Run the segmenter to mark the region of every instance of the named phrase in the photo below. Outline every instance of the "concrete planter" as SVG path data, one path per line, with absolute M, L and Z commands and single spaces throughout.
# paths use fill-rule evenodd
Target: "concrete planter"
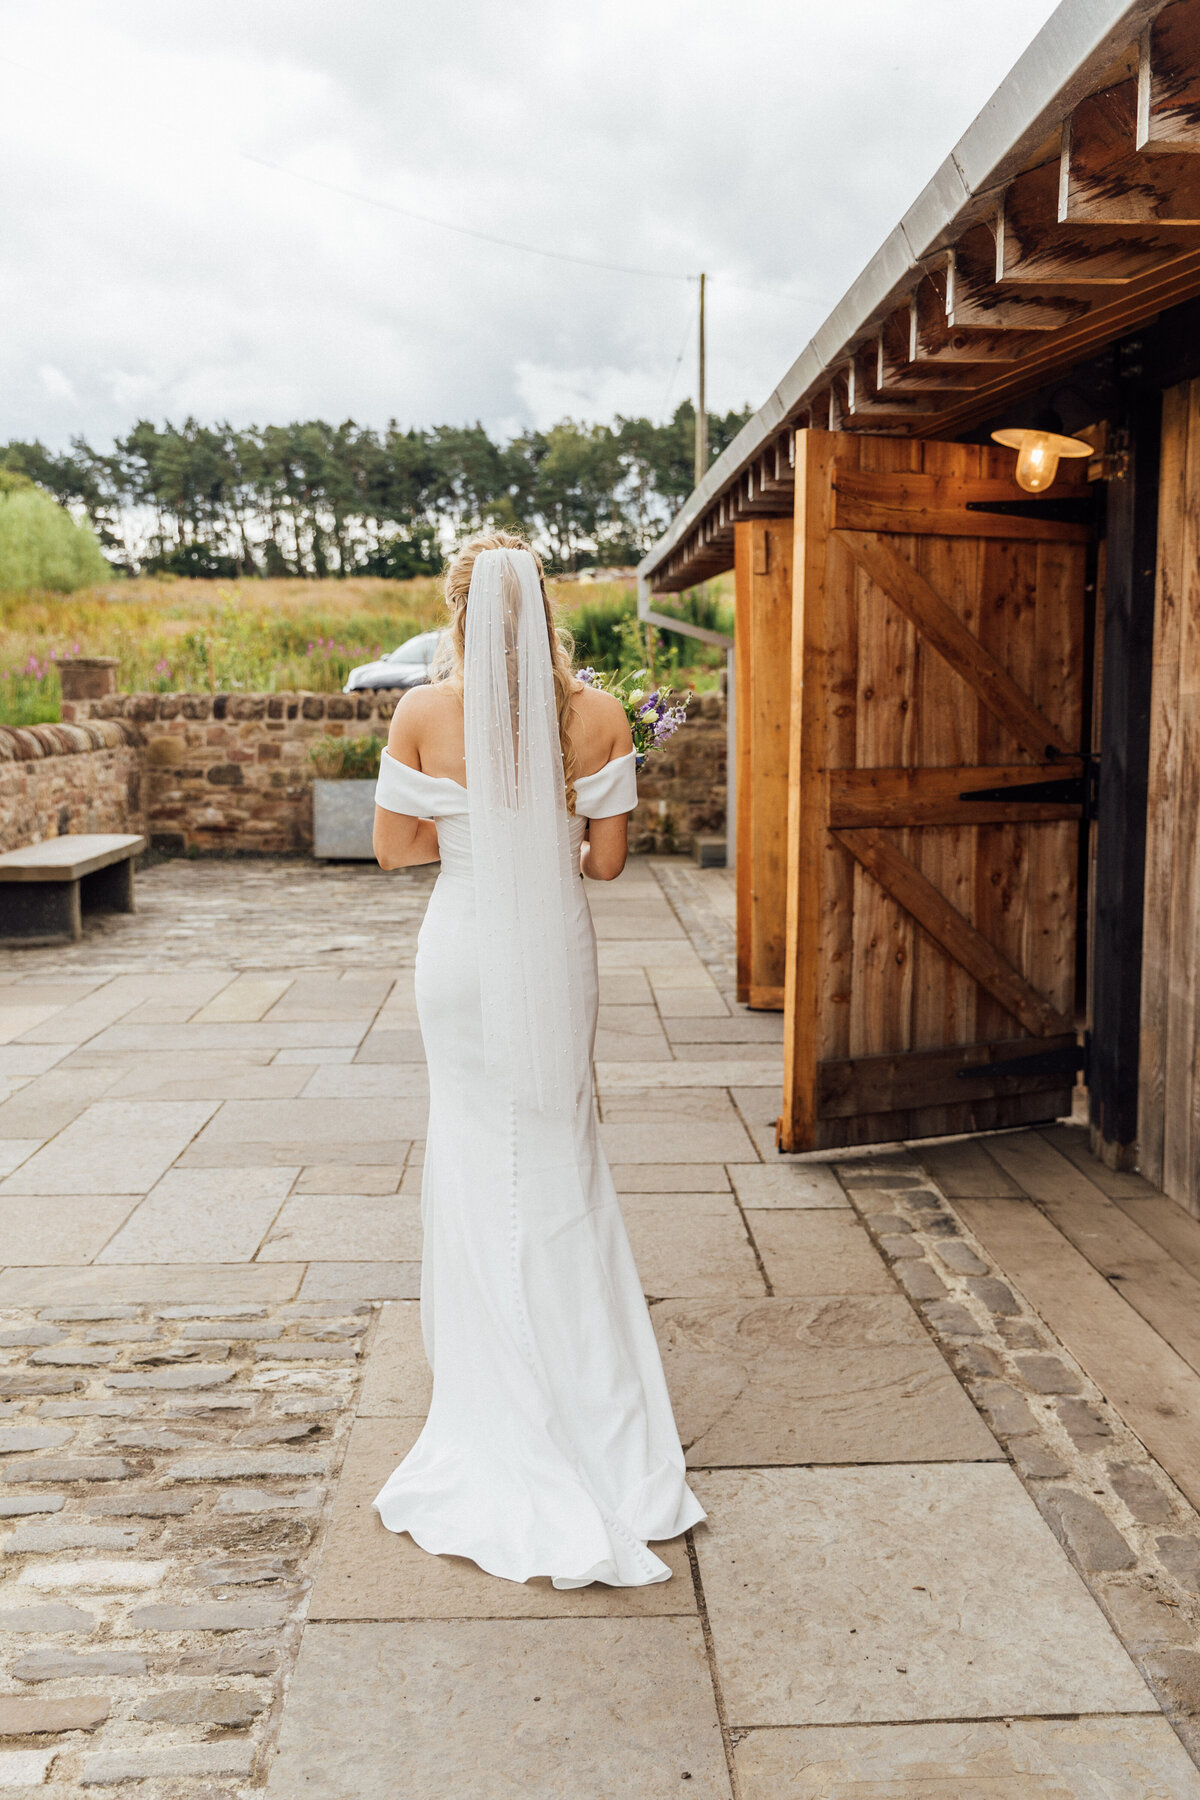
M 316 779 L 313 783 L 313 856 L 319 859 L 336 860 L 374 860 L 372 839 L 376 782 L 372 780 L 338 780 Z

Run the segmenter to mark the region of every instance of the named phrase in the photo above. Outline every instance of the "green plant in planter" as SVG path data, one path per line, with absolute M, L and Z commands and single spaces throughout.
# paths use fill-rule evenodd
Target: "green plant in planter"
M 326 737 L 316 740 L 310 747 L 308 754 L 318 778 L 328 780 L 375 780 L 378 776 L 384 740 L 375 735 L 342 738 Z

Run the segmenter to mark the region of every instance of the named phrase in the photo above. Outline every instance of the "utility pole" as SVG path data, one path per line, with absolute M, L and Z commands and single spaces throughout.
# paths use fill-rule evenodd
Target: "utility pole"
M 695 447 L 694 470 L 695 485 L 699 486 L 707 471 L 709 459 L 708 450 L 708 432 L 706 406 L 706 372 L 705 305 L 706 275 L 702 272 L 699 276 L 699 350 L 698 393 L 695 426 Z

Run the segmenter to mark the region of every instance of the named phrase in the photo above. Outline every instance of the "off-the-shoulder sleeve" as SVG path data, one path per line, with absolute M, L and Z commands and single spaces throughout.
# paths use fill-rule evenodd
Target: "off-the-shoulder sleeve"
M 375 796 L 375 803 L 384 810 L 422 819 L 434 819 L 467 810 L 466 792 L 458 783 L 448 778 L 432 777 L 395 759 L 385 749 L 382 754 Z
M 376 805 L 386 810 L 413 817 L 431 817 L 428 777 L 393 758 L 385 749 L 382 754 L 375 796 Z
M 625 755 L 614 759 L 594 774 L 575 779 L 576 810 L 579 815 L 591 819 L 598 819 L 631 812 L 637 805 L 636 753 L 631 751 Z

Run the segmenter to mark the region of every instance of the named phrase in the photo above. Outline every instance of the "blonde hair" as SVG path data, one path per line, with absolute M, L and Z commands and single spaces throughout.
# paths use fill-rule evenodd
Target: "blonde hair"
M 444 580 L 446 602 L 451 619 L 430 672 L 434 679 L 461 688 L 465 646 L 467 602 L 475 559 L 481 552 L 496 549 L 525 550 L 532 556 L 537 569 L 550 651 L 568 812 L 575 813 L 576 756 L 569 729 L 572 698 L 580 689 L 573 672 L 573 644 L 570 635 L 556 626 L 540 559 L 527 539 L 514 533 L 500 531 L 473 538 L 457 551 L 447 564 Z

